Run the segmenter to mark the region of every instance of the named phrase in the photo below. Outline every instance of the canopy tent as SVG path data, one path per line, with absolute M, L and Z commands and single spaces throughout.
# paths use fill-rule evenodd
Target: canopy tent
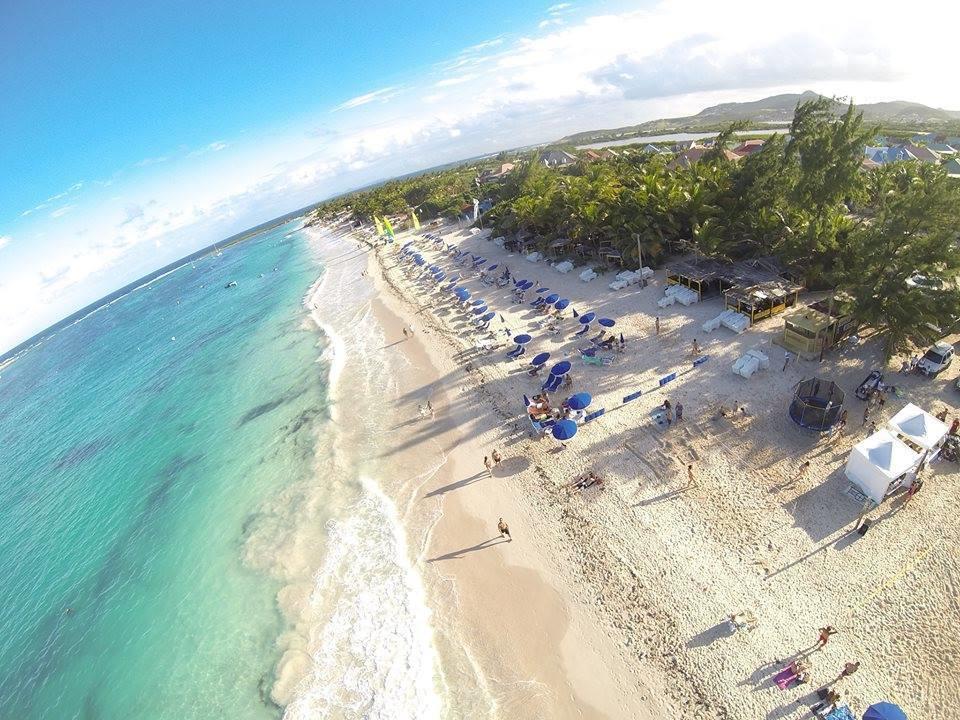
M 922 457 L 887 430 L 882 428 L 853 447 L 847 461 L 844 472 L 848 479 L 856 485 L 872 500 L 879 505 L 883 500 L 892 484 L 903 475 L 916 467 Z
M 914 404 L 909 403 L 889 420 L 888 426 L 892 431 L 924 450 L 932 450 L 938 447 L 942 443 L 948 432 L 947 426 L 936 418 Z

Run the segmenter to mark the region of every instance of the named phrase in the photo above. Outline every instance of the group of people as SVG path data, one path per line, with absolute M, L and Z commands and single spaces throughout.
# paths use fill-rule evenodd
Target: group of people
M 498 450 L 495 447 L 490 456 L 484 456 L 483 461 L 485 467 L 488 473 L 492 475 L 493 468 L 499 466 L 502 461 L 502 457 Z
M 675 421 L 679 423 L 683 420 L 684 406 L 678 402 L 674 408 L 673 404 L 667 398 L 661 407 L 666 423 L 669 428 Z
M 603 479 L 592 471 L 589 471 L 577 477 L 570 485 L 571 488 L 582 490 L 595 486 L 602 488 L 604 483 Z

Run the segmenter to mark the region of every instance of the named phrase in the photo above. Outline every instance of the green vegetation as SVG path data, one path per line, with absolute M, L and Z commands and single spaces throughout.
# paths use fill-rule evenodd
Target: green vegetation
M 638 238 L 647 262 L 657 263 L 665 254 L 691 252 L 722 259 L 774 256 L 810 289 L 841 289 L 852 299 L 848 310 L 859 322 L 884 333 L 888 353 L 899 351 L 911 340 L 924 343 L 935 332 L 926 325 L 949 326 L 960 313 L 960 295 L 955 280 L 960 274 L 956 219 L 960 190 L 938 166 L 902 162 L 865 172 L 861 169 L 864 147 L 876 134 L 852 104 L 838 117 L 833 101 L 820 98 L 798 104 L 787 142 L 782 134 L 771 137 L 759 151 L 735 163 L 716 148 L 688 167 L 667 168 L 672 157 L 629 151 L 592 163 L 580 162 L 562 169 L 547 168 L 531 153 L 500 184 L 484 186 L 482 193 L 496 202 L 486 219 L 499 234 L 533 235 L 543 253 L 556 238 L 569 238 L 589 250 L 609 245 L 619 250 L 629 265 L 636 265 Z M 454 215 L 478 193 L 474 178 L 489 163 L 468 165 L 389 183 L 321 205 L 320 214 L 351 207 L 357 217 L 403 212 L 416 205 L 423 220 L 439 215 Z M 721 133 L 720 143 L 733 143 L 734 124 Z

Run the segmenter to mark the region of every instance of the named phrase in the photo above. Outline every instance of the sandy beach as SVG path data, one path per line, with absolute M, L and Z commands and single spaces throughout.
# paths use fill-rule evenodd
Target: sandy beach
M 937 462 L 923 492 L 906 505 L 899 495 L 869 514 L 874 526 L 864 538 L 850 533 L 861 507 L 844 493 L 842 469 L 850 446 L 865 435 L 853 389 L 881 360 L 877 343 L 868 342 L 817 362 L 794 362 L 781 372 L 784 351 L 770 341 L 782 330 L 782 319 L 768 319 L 738 336 L 724 329 L 704 336 L 699 326 L 722 309 L 718 300 L 657 310 L 665 286 L 662 270 L 648 287 L 609 291 L 607 275 L 588 283 L 504 252 L 482 234 L 446 229 L 443 240 L 508 265 L 515 276 L 536 280 L 571 300 L 574 308 L 614 318 L 628 345 L 609 367 L 584 366 L 576 355 L 575 323 L 568 314 L 560 336 L 542 333 L 530 305 L 511 305 L 508 288 L 484 287 L 472 273 L 461 282 L 505 318 L 492 326 L 502 347 L 488 353 L 476 349 L 477 332 L 432 283 L 397 260 L 399 243 L 356 255 L 357 273 L 365 266 L 376 298 L 369 300 L 397 374 L 382 399 L 403 425 L 389 439 L 385 462 L 398 473 L 390 492 L 399 504 L 412 560 L 423 577 L 440 655 L 477 682 L 491 702 L 470 717 L 807 718 L 818 689 L 835 681 L 846 662 L 861 661 L 859 672 L 835 685 L 856 712 L 883 698 L 900 704 L 911 717 L 952 717 L 960 713 L 960 696 L 951 677 L 960 657 L 956 580 L 958 576 L 956 466 Z M 571 392 L 588 391 L 607 415 L 583 427 L 563 451 L 553 439 L 532 439 L 522 400 L 543 381 L 526 373 L 530 356 L 542 350 L 574 362 Z M 846 433 L 832 443 L 797 428 L 786 415 L 793 384 L 815 374 L 837 382 L 846 392 L 850 418 Z M 945 405 L 956 415 L 955 366 L 938 378 L 897 377 L 903 395 L 886 404 L 885 419 L 910 400 L 934 413 Z M 839 631 L 823 649 L 809 653 L 810 683 L 781 691 L 771 680 L 786 662 L 815 645 L 818 627 L 830 624 Z M 729 372 L 734 359 L 753 347 L 770 355 L 771 368 L 745 380 Z M 663 430 L 650 415 L 667 398 L 685 405 L 684 421 Z M 525 359 L 508 363 L 509 332 L 534 335 Z M 731 633 L 723 619 L 745 610 L 757 616 L 757 628 Z M 569 482 L 588 469 L 604 477 L 603 489 L 573 490 Z M 421 240 L 420 248 L 429 261 L 450 267 L 450 256 Z M 687 372 L 694 338 L 710 359 L 694 372 Z M 481 461 L 496 447 L 505 459 L 489 476 Z M 736 403 L 748 410 L 734 420 L 717 417 L 719 408 Z M 500 516 L 509 523 L 513 542 L 501 542 L 495 527 Z M 683 373 L 661 391 L 656 380 L 671 372 Z M 805 459 L 812 465 L 800 481 L 790 482 Z M 621 407 L 623 395 L 643 389 L 641 398 Z M 436 411 L 432 418 L 418 411 L 428 398 Z M 402 327 L 414 326 L 414 338 L 404 341 Z

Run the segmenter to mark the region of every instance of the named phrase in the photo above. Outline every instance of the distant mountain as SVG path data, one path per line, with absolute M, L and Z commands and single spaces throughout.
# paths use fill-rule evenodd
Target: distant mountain
M 659 119 L 621 128 L 588 131 L 568 136 L 560 140 L 559 144 L 579 144 L 673 131 L 706 131 L 719 130 L 723 125 L 740 120 L 745 120 L 757 126 L 786 126 L 791 122 L 797 103 L 815 99 L 820 96 L 811 90 L 802 93 L 780 94 L 749 102 L 724 103 L 706 108 L 691 116 Z M 929 107 L 918 103 L 903 101 L 891 101 L 877 103 L 856 105 L 862 111 L 866 122 L 892 126 L 902 126 L 918 130 L 932 130 L 948 125 L 960 125 L 960 111 L 952 111 Z M 839 113 L 847 106 L 841 102 L 836 102 L 835 107 Z

